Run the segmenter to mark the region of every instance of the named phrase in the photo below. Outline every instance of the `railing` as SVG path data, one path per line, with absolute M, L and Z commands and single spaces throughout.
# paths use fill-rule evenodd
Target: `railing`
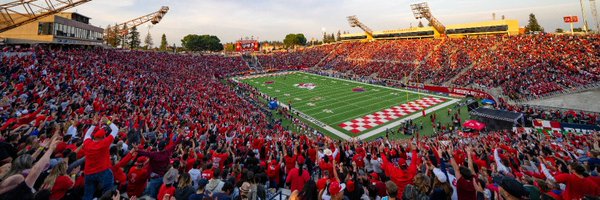
M 267 198 L 269 200 L 284 200 L 289 199 L 289 198 L 291 194 L 284 194 L 282 189 L 279 189 L 277 192 L 270 194 L 273 195 Z M 282 197 L 286 196 L 285 197 L 285 198 Z
M 516 100 L 514 101 L 518 104 L 525 104 L 524 102 L 530 101 L 533 100 L 542 100 L 562 95 L 576 93 L 584 91 L 593 89 L 600 88 L 600 82 L 595 82 L 597 83 L 593 83 L 568 90 L 562 90 L 545 94 L 541 95 L 533 96 L 529 96 L 523 99 Z
M 27 56 L 31 56 L 35 53 L 33 52 L 3 52 L 1 53 L 0 54 L 0 58 L 7 57 L 11 57 L 15 56 L 20 57 Z
M 521 104 L 528 106 L 528 107 L 540 110 L 547 110 L 549 109 L 554 110 L 558 110 L 563 112 L 568 111 L 572 111 L 570 110 L 577 112 L 591 113 L 595 113 L 594 111 L 577 109 L 573 108 L 565 108 L 552 106 L 544 105 L 539 105 L 525 104 Z

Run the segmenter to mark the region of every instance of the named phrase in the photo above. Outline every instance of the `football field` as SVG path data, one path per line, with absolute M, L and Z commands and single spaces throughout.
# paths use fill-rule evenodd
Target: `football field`
M 354 137 L 365 139 L 381 135 L 387 129 L 391 129 L 399 125 L 402 121 L 422 117 L 423 110 L 427 113 L 431 113 L 456 103 L 458 99 L 381 86 L 323 76 L 302 72 L 287 72 L 285 73 L 257 75 L 238 78 L 237 80 L 252 86 L 268 96 L 276 98 L 280 105 L 285 107 L 289 106 L 303 118 L 325 131 L 329 135 L 333 135 L 346 140 Z

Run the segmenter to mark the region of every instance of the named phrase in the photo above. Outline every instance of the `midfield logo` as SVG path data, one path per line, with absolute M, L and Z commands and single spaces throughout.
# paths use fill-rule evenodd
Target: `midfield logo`
M 294 84 L 294 86 L 299 88 L 311 90 L 315 88 L 317 86 L 313 83 L 301 83 L 297 84 Z

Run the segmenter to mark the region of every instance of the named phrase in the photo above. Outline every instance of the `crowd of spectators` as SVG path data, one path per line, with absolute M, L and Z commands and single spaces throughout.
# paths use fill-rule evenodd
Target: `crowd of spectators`
M 600 80 L 599 66 L 600 58 L 597 50 L 600 46 L 600 36 L 596 35 L 582 36 L 539 34 L 541 35 L 532 35 L 514 36 L 496 39 L 492 50 L 480 59 L 474 67 L 453 83 L 464 86 L 470 84 L 474 84 L 485 87 L 501 87 L 505 95 L 513 99 L 521 99 L 528 96 L 541 96 L 545 94 L 594 83 Z
M 414 74 L 411 77 L 410 81 L 424 83 L 428 83 L 436 85 L 440 85 L 456 76 L 464 69 L 469 67 L 476 62 L 488 52 L 493 43 L 490 38 L 476 38 L 472 39 L 446 39 L 440 42 L 438 46 L 434 48 L 430 55 Z
M 328 45 L 323 45 L 316 47 L 311 47 L 295 51 L 287 52 L 275 52 L 270 54 L 260 55 L 257 56 L 261 65 L 263 69 L 296 69 L 299 67 L 312 67 L 319 63 L 321 59 L 328 55 L 337 45 L 333 44 Z
M 364 42 L 347 42 L 339 44 L 314 47 L 307 50 L 290 53 L 279 53 L 261 56 L 261 63 L 272 68 L 288 66 L 302 66 L 313 67 L 322 60 L 318 67 L 325 70 L 334 70 L 340 72 L 396 80 L 407 80 L 414 82 L 438 85 L 449 84 L 460 86 L 472 86 L 492 88 L 500 87 L 504 95 L 514 99 L 519 99 L 540 97 L 550 93 L 577 88 L 600 81 L 600 57 L 598 53 L 600 46 L 600 36 L 596 35 L 580 36 L 540 34 L 538 35 L 501 36 L 489 36 L 477 38 L 449 38 L 441 40 L 428 39 L 414 40 L 399 40 Z
M 527 105 L 512 105 L 507 103 L 504 99 L 500 98 L 499 101 L 498 109 L 503 109 L 505 110 L 523 113 L 526 117 L 532 119 L 541 119 L 554 121 L 574 123 L 577 124 L 582 124 L 595 125 L 600 124 L 600 117 L 599 113 L 579 111 L 563 109 L 553 109 L 541 108 L 533 106 Z
M 17 50 L 26 54 L 1 57 L 0 146 L 0 199 L 137 199 L 142 198 L 166 200 L 227 199 L 267 199 L 278 187 L 292 190 L 291 199 L 570 199 L 594 198 L 600 195 L 598 168 L 600 161 L 599 133 L 585 135 L 569 134 L 557 137 L 519 131 L 491 132 L 470 138 L 463 138 L 455 134 L 438 135 L 419 138 L 418 132 L 411 141 L 390 141 L 384 138 L 371 141 L 335 141 L 303 126 L 292 131 L 259 104 L 261 94 L 244 84 L 222 80 L 228 75 L 248 71 L 248 66 L 240 57 L 198 56 L 134 51 L 34 48 Z M 368 73 L 369 62 L 382 63 L 380 69 L 414 62 L 414 57 L 425 58 L 426 50 L 416 51 L 418 55 L 388 55 L 366 62 L 360 53 L 350 53 L 328 46 L 334 55 L 330 61 L 343 57 L 362 66 L 348 69 L 361 74 Z M 280 113 L 296 124 L 303 125 L 284 109 Z M 418 41 L 398 41 L 397 47 L 407 47 Z M 352 44 L 363 50 L 370 44 Z M 596 68 L 588 66 L 584 70 L 593 72 Z M 4 49 L 1 53 L 12 52 L 16 50 Z M 392 44 L 377 42 L 383 46 Z

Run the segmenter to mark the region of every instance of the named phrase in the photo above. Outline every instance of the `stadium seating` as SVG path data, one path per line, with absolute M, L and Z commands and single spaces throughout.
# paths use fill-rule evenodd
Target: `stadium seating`
M 277 52 L 267 55 L 259 55 L 258 57 L 259 61 L 264 69 L 297 69 L 297 67 L 311 67 L 315 65 L 333 49 L 337 46 L 335 45 L 324 45 L 317 48 L 308 48 L 292 52 Z
M 494 132 L 464 138 L 457 132 L 417 138 L 412 141 L 389 141 L 385 138 L 371 141 L 336 141 L 322 135 L 284 109 L 274 112 L 268 111 L 260 99 L 262 94 L 250 86 L 221 79 L 226 76 L 250 70 L 241 57 L 226 57 L 215 55 L 196 56 L 153 52 L 85 49 L 53 50 L 48 48 L 16 49 L 4 48 L 1 53 L 0 148 L 0 199 L 52 199 L 91 199 L 96 188 L 104 193 L 102 199 L 109 199 L 120 192 L 129 197 L 148 196 L 155 199 L 204 199 L 201 195 L 248 199 L 255 195 L 263 199 L 275 194 L 265 188 L 291 188 L 291 196 L 313 199 L 314 191 L 325 191 L 336 199 L 360 199 L 363 195 L 375 199 L 396 194 L 406 199 L 421 197 L 452 199 L 453 193 L 458 193 L 454 200 L 494 195 L 494 199 L 509 195 L 519 199 L 556 197 L 560 199 L 577 199 L 600 196 L 600 180 L 597 175 L 600 154 L 598 134 L 578 135 L 570 133 L 563 135 L 528 133 L 522 130 Z M 539 35 L 504 38 L 380 41 L 369 43 L 347 43 L 309 48 L 298 52 L 261 56 L 261 63 L 272 68 L 289 69 L 293 66 L 317 66 L 321 69 L 398 80 L 411 76 L 437 84 L 450 81 L 459 85 L 477 84 L 488 87 L 500 87 L 514 99 L 527 95 L 538 95 L 598 81 L 598 36 L 580 37 Z M 502 104 L 509 109 L 540 115 L 545 119 L 561 119 L 571 114 Z M 290 119 L 300 130 L 288 131 L 273 114 Z M 576 113 L 596 120 L 597 114 Z M 116 187 L 97 188 L 100 182 Z M 385 192 L 395 188 L 399 190 L 393 193 Z M 459 184 L 453 187 L 454 177 Z
M 474 86 L 491 88 L 500 87 L 505 95 L 513 99 L 536 98 L 553 92 L 571 89 L 600 82 L 600 57 L 597 50 L 600 45 L 600 35 L 582 36 L 538 34 L 503 37 L 495 36 L 475 38 L 434 40 L 430 39 L 418 40 L 400 40 L 365 42 L 349 42 L 333 45 L 314 47 L 308 50 L 289 53 L 277 53 L 260 57 L 271 68 L 279 68 L 292 65 L 301 65 L 312 67 L 324 59 L 317 67 L 324 70 L 331 70 L 363 76 L 372 76 L 385 79 L 402 80 L 438 85 Z

